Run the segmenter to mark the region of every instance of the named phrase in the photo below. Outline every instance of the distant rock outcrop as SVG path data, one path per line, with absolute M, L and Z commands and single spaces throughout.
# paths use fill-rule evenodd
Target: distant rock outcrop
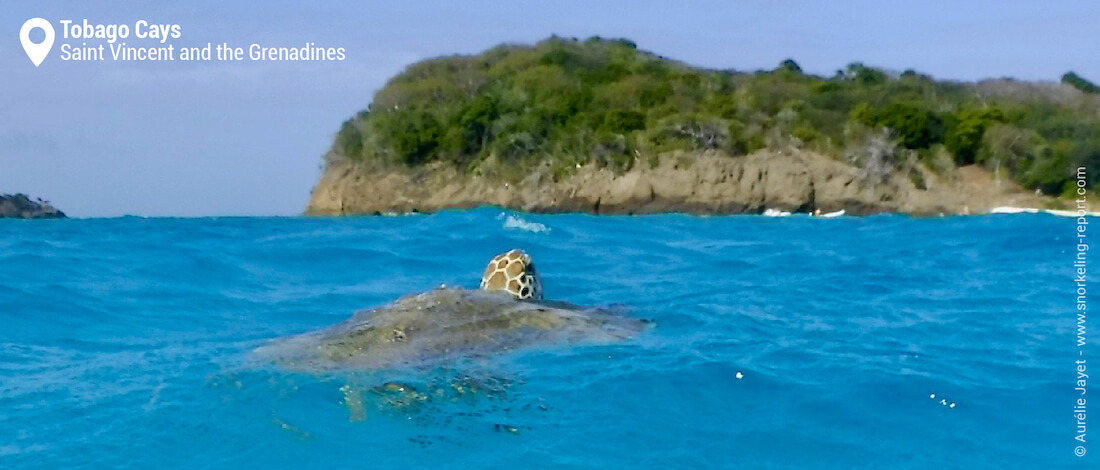
M 66 218 L 65 214 L 52 206 L 47 202 L 37 198 L 33 200 L 24 194 L 15 194 L 13 195 L 0 195 L 0 218 L 22 218 L 26 219 L 43 218 Z

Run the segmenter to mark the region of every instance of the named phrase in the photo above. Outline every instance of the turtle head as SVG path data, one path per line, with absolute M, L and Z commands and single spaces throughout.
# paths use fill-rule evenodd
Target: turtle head
M 504 290 L 520 300 L 541 300 L 543 296 L 540 276 L 536 270 L 531 257 L 522 250 L 514 249 L 508 252 L 497 255 L 489 262 L 483 273 L 480 288 L 486 290 Z

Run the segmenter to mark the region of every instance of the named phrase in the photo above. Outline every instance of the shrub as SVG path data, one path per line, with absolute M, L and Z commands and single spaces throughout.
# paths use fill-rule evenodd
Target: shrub
M 659 124 L 655 139 L 659 142 L 673 142 L 677 141 L 687 143 L 688 149 L 703 150 L 709 150 L 725 148 L 729 137 L 729 122 L 712 116 L 688 114 L 677 114 L 663 119 Z
M 878 183 L 884 182 L 897 168 L 899 161 L 898 143 L 885 128 L 878 131 L 867 133 L 859 144 L 850 150 L 846 157 L 849 162 L 860 169 L 861 178 L 871 182 Z
M 629 110 L 611 110 L 603 118 L 600 126 L 601 130 L 613 133 L 625 134 L 637 130 L 643 130 L 646 126 L 645 122 L 646 118 L 645 115 L 637 111 Z

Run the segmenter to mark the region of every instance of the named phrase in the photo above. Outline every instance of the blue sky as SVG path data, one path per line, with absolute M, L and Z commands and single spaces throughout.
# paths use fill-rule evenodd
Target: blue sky
M 912 68 L 939 78 L 969 80 L 1008 76 L 1030 80 L 1056 80 L 1068 69 L 1100 82 L 1100 7 L 1093 1 L 1023 2 L 1015 1 L 927 2 L 836 1 L 610 2 L 575 1 L 387 2 L 270 2 L 248 5 L 217 1 L 150 4 L 143 2 L 46 2 L 14 0 L 0 4 L 0 60 L 0 193 L 24 192 L 50 200 L 71 215 L 81 217 L 116 216 L 293 215 L 301 212 L 320 173 L 320 159 L 341 122 L 368 104 L 374 92 L 407 65 L 423 58 L 455 53 L 475 53 L 502 42 L 531 43 L 552 35 L 628 37 L 644 49 L 700 66 L 746 70 L 771 68 L 789 56 L 811 73 L 829 74 L 853 61 L 899 70 Z M 182 37 L 171 41 L 176 47 L 212 43 L 298 47 L 308 42 L 347 49 L 347 61 L 326 63 L 258 62 L 70 62 L 59 60 L 60 44 L 81 42 L 58 35 L 50 56 L 36 69 L 19 45 L 19 30 L 25 20 L 43 16 L 58 28 L 61 19 L 134 25 L 137 20 L 181 25 Z M 153 46 L 157 43 L 130 37 L 129 45 Z

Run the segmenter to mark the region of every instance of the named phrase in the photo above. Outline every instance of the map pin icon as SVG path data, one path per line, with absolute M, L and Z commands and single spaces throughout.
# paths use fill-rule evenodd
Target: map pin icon
M 23 25 L 20 31 L 20 40 L 27 54 L 37 68 L 46 57 L 51 49 L 55 39 L 55 32 L 50 22 L 42 18 L 33 18 L 26 21 Z M 45 39 L 40 43 L 35 43 L 30 40 L 30 32 L 36 28 L 41 28 L 45 33 Z

